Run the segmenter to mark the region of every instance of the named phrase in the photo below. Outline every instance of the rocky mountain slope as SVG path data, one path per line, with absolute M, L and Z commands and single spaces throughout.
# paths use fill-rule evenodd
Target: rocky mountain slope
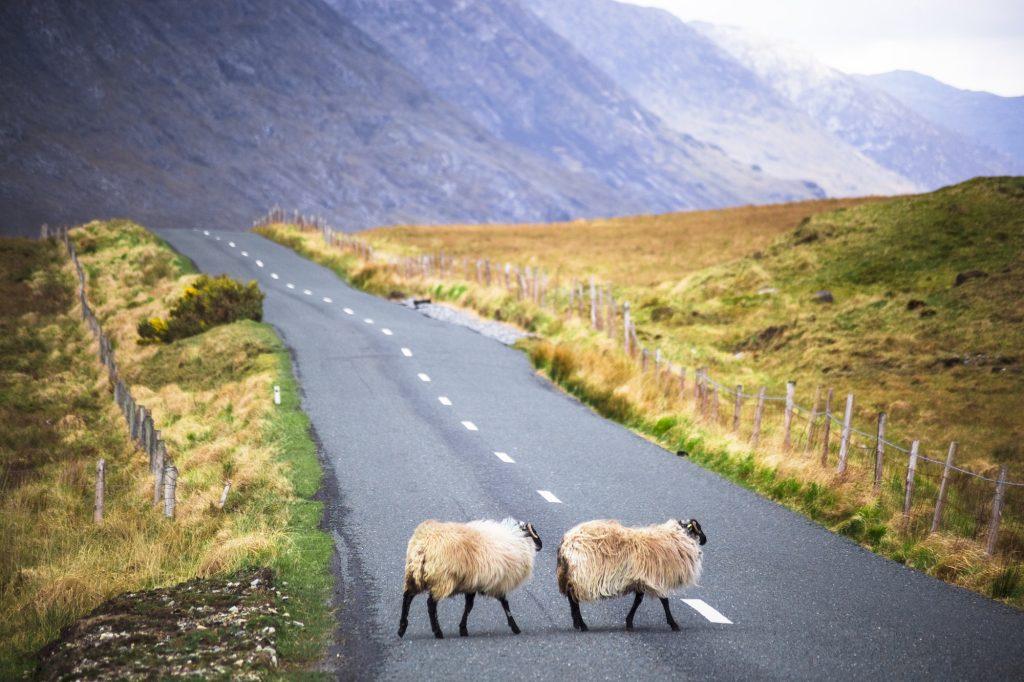
M 691 24 L 757 74 L 780 95 L 800 108 L 822 127 L 881 165 L 926 188 L 933 188 L 981 175 L 1000 175 L 1012 172 L 1013 163 L 1010 158 L 963 136 L 936 125 L 889 95 L 858 80 L 825 65 L 798 49 L 771 41 L 739 28 L 695 22 Z
M 610 0 L 526 0 L 528 7 L 639 102 L 673 127 L 719 146 L 730 155 L 778 177 L 812 178 L 832 196 L 897 193 L 916 190 L 918 185 L 871 160 L 853 146 L 837 138 L 709 38 L 666 11 Z
M 469 3 L 467 13 L 444 1 L 408 4 L 405 42 L 428 42 L 426 54 L 384 45 L 353 22 L 369 27 L 393 5 L 330 7 L 320 0 L 149 3 L 40 0 L 34 3 L 4 3 L 0 16 L 0 230 L 33 232 L 41 222 L 59 223 L 116 215 L 133 217 L 155 227 L 203 225 L 242 228 L 274 203 L 321 214 L 344 229 L 402 222 L 541 220 L 809 197 L 821 192 L 816 186 L 763 177 L 712 148 L 672 132 L 568 49 L 544 46 L 552 32 L 513 4 Z M 467 74 L 485 64 L 496 83 L 474 92 L 494 99 L 490 109 L 473 96 Z M 447 89 L 442 78 L 414 67 L 421 57 L 451 75 Z M 476 52 L 489 30 L 497 32 L 486 59 Z M 457 31 L 430 16 L 452 17 Z M 496 110 L 504 113 L 500 125 L 488 121 Z
M 1016 174 L 1024 173 L 1024 96 L 1005 97 L 986 92 L 959 89 L 941 82 L 929 76 L 911 71 L 894 71 L 886 73 L 859 77 L 864 82 L 887 93 L 922 116 L 948 129 L 969 137 L 982 144 L 1012 157 L 1015 163 L 1013 170 Z

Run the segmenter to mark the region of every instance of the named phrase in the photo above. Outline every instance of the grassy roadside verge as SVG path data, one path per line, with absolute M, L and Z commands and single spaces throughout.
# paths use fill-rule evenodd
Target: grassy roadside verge
M 172 522 L 162 518 L 151 505 L 152 483 L 145 457 L 131 448 L 89 336 L 82 325 L 69 265 L 58 244 L 19 240 L 0 241 L 5 302 L 1 303 L 3 369 L 0 373 L 0 522 L 4 548 L 0 571 L 0 677 L 9 678 L 31 668 L 35 651 L 63 628 L 116 594 L 173 585 L 194 578 L 211 578 L 263 566 L 273 569 L 287 616 L 275 619 L 275 643 L 282 673 L 302 671 L 321 657 L 332 629 L 330 537 L 319 529 L 323 505 L 313 499 L 322 476 L 305 415 L 301 411 L 288 353 L 269 326 L 251 322 L 234 323 L 164 346 L 139 346 L 134 327 L 140 318 L 165 312 L 167 303 L 195 277 L 186 263 L 155 236 L 132 223 L 90 223 L 71 232 L 89 279 L 89 296 L 105 330 L 112 337 L 121 372 L 142 403 L 149 406 L 180 471 L 178 517 Z M 92 524 L 91 511 L 95 463 L 101 456 L 107 460 L 107 512 L 102 525 Z M 225 480 L 232 481 L 232 492 L 223 511 L 215 504 Z M 282 386 L 282 406 L 274 407 L 271 398 L 273 384 Z
M 939 578 L 1024 608 L 1024 586 L 1020 561 L 985 554 L 982 541 L 956 532 L 919 533 L 919 529 L 930 521 L 936 481 L 919 474 L 918 491 L 908 522 L 902 516 L 902 476 L 897 463 L 887 468 L 880 493 L 873 492 L 869 475 L 836 476 L 833 467 L 819 467 L 817 457 L 803 451 L 786 453 L 782 450 L 777 414 L 767 419 L 759 448 L 752 449 L 746 434 L 733 434 L 730 429 L 697 417 L 690 396 L 670 395 L 658 377 L 641 371 L 619 351 L 619 341 L 591 330 L 585 316 L 565 314 L 568 298 L 543 307 L 507 291 L 500 283 L 490 286 L 457 274 L 441 280 L 434 270 L 426 276 L 399 264 L 399 258 L 418 252 L 407 245 L 393 249 L 375 238 L 370 244 L 377 250 L 369 261 L 361 250 L 329 245 L 319 231 L 274 222 L 256 231 L 328 267 L 356 286 L 379 295 L 427 296 L 475 310 L 485 316 L 516 323 L 539 336 L 522 344 L 535 366 L 562 387 L 605 416 L 618 421 L 672 451 L 685 450 L 695 461 L 852 539 L 871 550 Z M 947 520 L 969 525 L 973 519 L 957 510 L 947 510 Z M 875 220 L 885 216 L 883 202 L 861 209 Z M 897 203 L 888 211 L 906 215 L 914 206 Z M 850 468 L 863 474 L 863 462 L 855 461 Z M 777 243 L 791 241 L 791 234 L 783 231 Z M 835 218 L 828 213 L 822 219 L 827 223 Z M 751 304 L 745 300 L 735 304 L 742 308 Z M 436 228 L 425 228 L 430 236 Z

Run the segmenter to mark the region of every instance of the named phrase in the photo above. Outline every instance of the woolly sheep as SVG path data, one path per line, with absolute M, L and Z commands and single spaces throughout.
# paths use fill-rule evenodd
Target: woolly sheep
M 666 522 L 645 527 L 625 527 L 615 520 L 598 520 L 581 523 L 564 534 L 558 550 L 556 575 L 560 592 L 568 598 L 574 629 L 588 631 L 580 612 L 579 603 L 635 592 L 635 599 L 626 619 L 626 629 L 632 629 L 634 616 L 646 593 L 655 595 L 661 600 L 668 624 L 672 630 L 680 629 L 671 613 L 668 596 L 675 589 L 695 584 L 700 576 L 702 565 L 702 547 L 707 541 L 698 522 L 693 519 L 682 521 L 673 519 Z
M 418 526 L 409 541 L 406 558 L 403 601 L 398 636 L 404 636 L 408 623 L 408 613 L 413 598 L 421 592 L 428 591 L 427 607 L 433 632 L 437 639 L 444 638 L 437 619 L 437 602 L 457 593 L 465 594 L 465 606 L 460 625 L 460 636 L 468 636 L 467 621 L 477 592 L 499 599 L 513 634 L 519 634 L 520 630 L 510 612 L 507 595 L 531 577 L 535 552 L 541 551 L 542 543 L 532 524 L 507 518 L 501 521 L 479 520 L 463 523 L 450 523 L 428 520 Z

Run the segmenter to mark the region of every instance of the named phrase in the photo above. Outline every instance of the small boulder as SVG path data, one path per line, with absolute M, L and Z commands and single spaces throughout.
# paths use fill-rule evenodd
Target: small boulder
M 958 273 L 955 280 L 955 286 L 960 286 L 966 282 L 973 279 L 984 278 L 988 276 L 987 272 L 980 270 L 969 270 Z
M 832 292 L 828 290 L 821 290 L 814 293 L 813 298 L 814 302 L 821 303 L 834 303 L 834 298 Z
M 927 305 L 924 301 L 916 299 L 911 299 L 906 305 L 906 309 L 909 311 L 917 310 L 918 309 L 923 308 Z

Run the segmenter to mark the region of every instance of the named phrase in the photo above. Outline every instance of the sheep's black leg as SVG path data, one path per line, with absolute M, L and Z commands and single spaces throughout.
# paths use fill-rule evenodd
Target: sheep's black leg
M 584 632 L 588 631 L 588 628 L 584 621 L 583 621 L 578 601 L 570 591 L 567 597 L 569 601 L 573 622 L 574 629 Z
M 460 624 L 460 636 L 464 637 L 468 636 L 468 629 L 467 627 L 469 615 L 473 607 L 475 598 L 475 593 L 465 593 L 465 605 L 463 615 Z
M 513 633 L 517 635 L 520 634 L 520 630 L 510 611 L 510 608 L 507 600 L 505 596 L 498 597 L 498 598 L 502 606 L 507 617 L 507 622 Z
M 403 594 L 403 601 L 398 634 L 400 638 L 404 636 L 408 625 L 408 616 L 411 604 L 415 596 L 415 592 L 411 590 L 406 590 Z
M 443 633 L 439 625 L 437 615 L 437 602 L 429 592 L 427 602 L 428 610 L 432 631 L 437 639 L 443 639 Z
M 670 627 L 673 631 L 677 631 L 680 629 L 673 617 L 670 609 L 669 600 L 666 598 L 661 598 L 661 602 L 663 606 L 665 613 L 667 622 Z
M 626 630 L 633 630 L 633 622 L 634 616 L 640 605 L 644 597 L 644 593 L 639 590 L 635 592 L 635 599 L 631 608 L 626 618 Z

